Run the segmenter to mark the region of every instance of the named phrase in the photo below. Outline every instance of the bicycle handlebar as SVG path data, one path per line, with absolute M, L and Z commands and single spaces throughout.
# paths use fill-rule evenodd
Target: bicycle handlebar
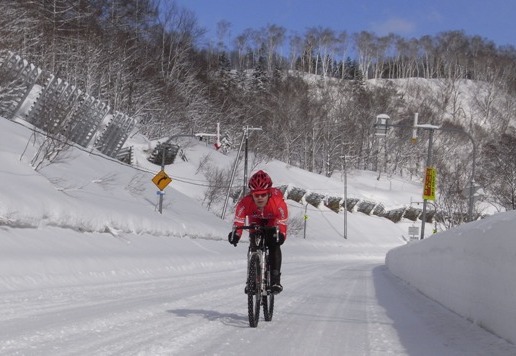
M 275 226 L 252 225 L 251 225 L 247 226 L 233 226 L 232 232 L 234 235 L 237 230 L 253 230 L 258 231 L 265 232 L 269 231 L 274 233 L 273 237 L 277 240 L 279 239 L 279 227 Z
M 279 240 L 279 227 L 275 226 L 254 225 L 250 225 L 248 226 L 233 226 L 232 232 L 234 235 L 237 230 L 253 230 L 265 232 L 269 231 L 273 231 L 275 233 L 270 237 L 275 239 L 277 243 Z M 265 239 L 268 236 L 264 236 Z
M 253 230 L 270 231 L 277 231 L 279 228 L 276 226 L 272 226 L 254 225 L 250 225 L 248 226 L 233 226 L 233 231 L 240 230 L 250 230 L 255 229 Z

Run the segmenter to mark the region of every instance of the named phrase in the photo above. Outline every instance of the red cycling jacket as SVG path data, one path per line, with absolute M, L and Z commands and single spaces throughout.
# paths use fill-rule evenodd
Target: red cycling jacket
M 269 199 L 266 205 L 263 209 L 258 208 L 255 203 L 251 194 L 249 194 L 242 198 L 236 207 L 234 222 L 233 226 L 244 226 L 246 222 L 246 217 L 248 217 L 248 224 L 271 226 L 278 226 L 279 230 L 286 238 L 287 234 L 288 209 L 283 197 L 283 193 L 278 188 L 270 188 L 270 194 Z M 241 232 L 237 234 L 241 236 Z

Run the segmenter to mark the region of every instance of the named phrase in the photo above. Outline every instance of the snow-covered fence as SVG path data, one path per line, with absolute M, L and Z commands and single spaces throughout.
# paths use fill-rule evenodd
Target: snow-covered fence
M 309 192 L 304 196 L 304 200 L 309 204 L 317 208 L 319 208 L 325 201 L 325 197 L 324 195 L 313 192 Z
M 130 165 L 134 165 L 134 153 L 133 146 L 128 146 L 130 147 L 125 147 L 120 150 L 119 151 L 116 156 L 116 158 L 120 161 Z
M 115 157 L 127 139 L 130 132 L 136 124 L 135 120 L 122 113 L 117 111 L 113 115 L 111 119 L 95 141 L 94 147 L 98 149 L 101 152 L 111 157 Z
M 387 211 L 382 203 L 377 203 L 374 209 L 373 213 L 374 215 L 383 216 Z
M 415 221 L 418 219 L 422 212 L 422 210 L 411 206 L 404 211 L 404 213 L 403 217 L 413 221 Z
M 30 92 L 42 73 L 42 70 L 24 60 L 20 57 L 9 51 L 0 51 L 0 115 L 12 119 Z
M 357 211 L 360 212 L 361 212 L 367 215 L 373 215 L 373 213 L 375 209 L 377 203 L 369 201 L 361 200 L 357 205 Z
M 340 212 L 344 205 L 343 204 L 344 202 L 342 197 L 334 197 L 328 196 L 325 202 L 325 206 L 337 213 Z
M 120 111 L 112 113 L 111 119 L 105 127 L 99 131 L 100 126 L 111 110 L 108 105 L 83 92 L 74 86 L 56 77 L 47 71 L 41 70 L 20 57 L 8 51 L 0 51 L 0 115 L 13 119 L 26 100 L 36 83 L 42 87 L 31 106 L 24 112 L 23 118 L 35 126 L 51 134 L 59 135 L 84 147 L 92 145 L 108 156 L 115 157 L 127 139 L 130 131 L 134 128 L 136 121 Z
M 164 164 L 167 165 L 174 163 L 180 149 L 180 145 L 168 143 L 164 143 L 158 143 L 156 147 L 153 151 L 151 155 L 149 156 L 148 161 L 158 165 Z
M 27 115 L 27 121 L 39 128 L 49 133 L 66 135 L 66 127 L 71 119 L 77 100 L 81 94 L 79 90 L 74 86 L 51 75 L 49 82 L 41 92 L 39 96 Z
M 356 211 L 356 208 L 358 204 L 360 201 L 360 199 L 354 198 L 348 198 L 347 201 L 347 210 L 351 212 L 354 211 Z
M 393 210 L 385 211 L 382 216 L 396 223 L 400 221 L 401 221 L 404 216 L 406 209 L 404 206 L 403 208 L 391 209 Z
M 387 210 L 383 204 L 372 201 L 368 201 L 355 198 L 348 197 L 346 203 L 346 207 L 349 212 L 360 212 L 369 215 L 374 215 L 388 219 L 396 223 L 405 218 L 412 221 L 416 221 L 421 217 L 422 209 L 411 207 L 404 207 Z M 324 206 L 337 213 L 344 211 L 344 198 L 341 196 L 326 196 L 318 193 L 310 192 L 302 188 L 290 186 L 279 186 L 278 188 L 282 191 L 286 199 L 294 201 L 303 204 L 308 204 L 318 208 Z M 436 215 L 435 211 L 431 210 L 427 212 L 427 222 L 432 222 Z
M 110 109 L 108 105 L 93 97 L 87 94 L 83 94 L 79 99 L 79 103 L 68 128 L 68 137 L 74 142 L 86 148 L 97 131 L 103 119 L 108 113 Z
M 281 190 L 285 193 L 287 193 L 286 198 L 295 201 L 299 203 L 303 203 L 303 198 L 307 191 L 301 188 L 293 187 L 292 188 L 285 186 L 283 186 L 278 188 Z

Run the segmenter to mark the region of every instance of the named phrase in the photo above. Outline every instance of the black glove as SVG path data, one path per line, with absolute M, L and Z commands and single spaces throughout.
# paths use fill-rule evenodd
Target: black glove
M 240 238 L 241 237 L 236 234 L 237 233 L 231 232 L 228 235 L 228 242 L 236 247 L 239 241 Z
M 277 236 L 277 242 L 280 246 L 281 245 L 284 243 L 286 237 L 285 236 L 283 233 L 279 232 Z

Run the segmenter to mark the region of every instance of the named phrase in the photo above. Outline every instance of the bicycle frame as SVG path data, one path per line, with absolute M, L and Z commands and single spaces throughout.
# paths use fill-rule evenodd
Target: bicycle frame
M 248 272 L 249 274 L 249 265 L 253 255 L 257 255 L 260 263 L 261 278 L 260 289 L 261 289 L 260 293 L 262 296 L 266 296 L 270 287 L 270 272 L 267 263 L 269 253 L 266 245 L 265 244 L 265 238 L 259 234 L 254 236 L 255 237 L 250 240 L 250 244 L 248 252 L 248 265 L 247 263 Z M 252 243 L 254 243 L 257 251 L 252 251 Z

